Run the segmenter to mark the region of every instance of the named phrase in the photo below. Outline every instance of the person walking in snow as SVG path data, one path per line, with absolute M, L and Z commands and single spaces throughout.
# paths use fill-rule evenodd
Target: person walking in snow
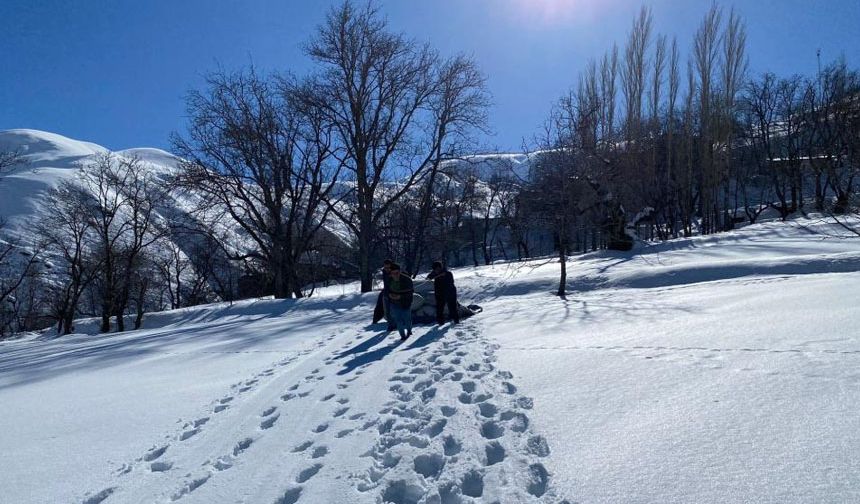
M 459 312 L 456 287 L 454 281 L 453 275 L 444 265 L 441 261 L 435 261 L 432 265 L 432 270 L 426 279 L 434 281 L 434 293 L 436 304 L 436 317 L 438 325 L 445 324 L 444 309 L 447 304 L 450 319 L 451 318 L 455 324 L 459 323 Z
M 399 265 L 395 263 L 390 266 L 390 280 L 388 288 L 389 306 L 395 323 L 401 339 L 405 340 L 412 335 L 412 317 L 411 306 L 413 301 L 414 291 L 413 280 L 407 275 L 402 273 Z

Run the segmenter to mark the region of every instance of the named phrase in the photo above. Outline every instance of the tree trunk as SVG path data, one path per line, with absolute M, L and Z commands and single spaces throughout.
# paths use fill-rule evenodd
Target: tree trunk
M 562 241 L 559 246 L 560 275 L 559 280 L 559 284 L 557 294 L 560 297 L 564 297 L 566 294 L 566 276 L 567 278 L 566 261 L 567 256 L 566 253 L 565 246 Z
M 370 263 L 370 228 L 362 225 L 358 236 L 359 246 L 359 269 L 361 284 L 361 293 L 372 292 L 372 285 L 373 281 Z

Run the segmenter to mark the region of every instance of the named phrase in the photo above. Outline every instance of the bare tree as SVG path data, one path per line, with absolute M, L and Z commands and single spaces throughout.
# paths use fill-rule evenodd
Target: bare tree
M 116 317 L 117 331 L 125 330 L 124 315 L 131 298 L 132 280 L 142 264 L 140 260 L 142 252 L 158 239 L 163 230 L 158 221 L 157 207 L 163 197 L 160 183 L 139 158 L 123 158 L 108 152 L 94 155 L 92 161 L 82 169 L 82 185 L 91 195 L 87 202 L 87 212 L 96 237 L 95 250 L 100 270 L 94 282 L 98 289 L 101 307 L 101 332 L 110 332 L 110 317 Z
M 215 215 L 225 215 L 250 238 L 253 248 L 232 254 L 233 259 L 253 258 L 261 262 L 269 276 L 275 298 L 302 296 L 298 273 L 299 259 L 311 248 L 331 209 L 324 202 L 336 187 L 339 164 L 335 161 L 331 127 L 324 116 L 307 101 L 311 85 L 298 85 L 287 78 L 276 76 L 268 78 L 260 76 L 252 69 L 232 74 L 218 72 L 207 77 L 208 89 L 203 92 L 194 91 L 188 95 L 187 106 L 191 121 L 186 137 L 174 135 L 175 150 L 188 161 L 183 164 L 182 185 L 202 196 L 198 213 L 204 220 Z
M 377 229 L 391 206 L 425 179 L 442 157 L 450 157 L 449 138 L 456 125 L 466 126 L 481 119 L 484 100 L 482 91 L 483 81 L 470 60 L 460 57 L 444 63 L 428 45 L 421 45 L 389 30 L 385 20 L 372 4 L 361 10 L 348 1 L 331 11 L 307 47 L 307 53 L 323 68 L 314 78 L 318 106 L 335 128 L 338 146 L 342 148 L 342 160 L 349 173 L 351 189 L 331 203 L 332 210 L 356 236 L 362 292 L 372 289 L 371 259 L 377 246 Z
M 0 240 L 0 337 L 20 329 L 17 323 L 19 319 L 18 315 L 22 307 L 21 298 L 23 293 L 22 288 L 26 286 L 27 282 L 39 274 L 41 270 L 41 257 L 38 250 L 31 250 L 23 246 L 19 240 Z
M 48 252 L 58 259 L 54 260 L 62 265 L 61 269 L 53 268 L 52 275 L 59 286 L 53 301 L 52 311 L 57 320 L 59 334 L 64 335 L 73 332 L 73 323 L 81 297 L 93 280 L 100 266 L 94 253 L 95 239 L 95 229 L 88 206 L 91 196 L 77 181 L 64 180 L 54 189 L 49 192 L 45 200 L 44 211 L 35 228 L 41 241 L 46 244 Z
M 601 62 L 600 71 L 600 87 L 601 105 L 600 122 L 602 129 L 600 133 L 600 137 L 604 142 L 604 149 L 605 153 L 614 149 L 614 143 L 615 133 L 614 129 L 615 123 L 615 113 L 617 97 L 618 53 L 618 47 L 614 43 L 612 49 L 605 54 Z
M 469 134 L 472 129 L 482 129 L 486 123 L 486 110 L 488 102 L 485 90 L 485 79 L 472 60 L 459 56 L 444 63 L 438 75 L 438 91 L 431 96 L 429 110 L 433 117 L 433 122 L 435 129 L 433 143 L 434 152 L 430 155 L 428 173 L 422 187 L 420 210 L 415 228 L 411 230 L 414 235 L 413 246 L 406 250 L 406 270 L 417 274 L 419 257 L 426 244 L 425 236 L 432 209 L 436 180 L 440 168 L 444 162 L 455 158 L 469 142 Z
M 701 228 L 703 233 L 708 234 L 716 230 L 714 221 L 717 183 L 714 162 L 714 135 L 713 102 L 714 80 L 719 57 L 722 17 L 722 10 L 714 3 L 700 25 L 694 38 L 693 60 L 696 68 L 698 81 L 699 151 L 699 164 L 701 173 L 699 183 L 700 210 L 702 219 Z
M 649 63 L 647 59 L 647 52 L 650 41 L 652 28 L 652 13 L 648 7 L 643 6 L 634 22 L 625 48 L 624 63 L 621 74 L 622 80 L 622 88 L 626 104 L 625 131 L 625 136 L 628 141 L 638 137 L 641 123 L 643 99 L 646 87 L 646 79 Z
M 718 130 L 719 142 L 723 147 L 723 167 L 721 176 L 719 180 L 723 189 L 723 208 L 724 212 L 722 230 L 733 228 L 734 217 L 730 202 L 730 192 L 731 180 L 734 176 L 732 162 L 738 117 L 737 96 L 741 89 L 746 76 L 747 63 L 746 50 L 746 28 L 744 23 L 732 8 L 727 20 L 722 39 L 722 51 L 721 72 L 722 86 L 721 111 Z

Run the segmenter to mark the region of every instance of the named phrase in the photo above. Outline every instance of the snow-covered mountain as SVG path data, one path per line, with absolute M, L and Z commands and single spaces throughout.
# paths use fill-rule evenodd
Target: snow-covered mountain
M 90 142 L 75 140 L 53 133 L 27 129 L 0 130 L 0 151 L 17 152 L 23 155 L 24 163 L 15 166 L 0 180 L 0 217 L 8 219 L 9 231 L 26 234 L 43 203 L 44 193 L 58 185 L 61 180 L 74 178 L 85 164 L 95 155 L 109 151 L 104 147 Z M 483 182 L 499 175 L 524 180 L 529 176 L 533 156 L 525 154 L 478 154 L 447 162 L 443 168 L 446 173 L 456 173 L 460 176 L 473 175 Z M 181 160 L 169 152 L 152 148 L 135 148 L 113 152 L 119 157 L 140 159 L 150 171 L 165 176 L 174 175 Z M 331 232 L 344 241 L 348 241 L 350 235 L 342 224 L 333 221 L 328 226 Z M 186 211 L 190 203 L 181 196 L 172 195 L 173 213 Z
M 376 294 L 358 294 L 356 285 L 320 290 L 314 298 L 279 301 L 265 300 L 203 306 L 151 315 L 145 330 L 103 335 L 83 320 L 76 325 L 82 333 L 58 339 L 47 335 L 0 343 L 0 443 L 6 463 L 0 473 L 3 502 L 20 503 L 373 503 L 762 502 L 857 502 L 860 498 L 860 425 L 858 293 L 860 286 L 860 241 L 838 226 L 810 219 L 757 224 L 734 232 L 640 247 L 634 253 L 594 252 L 569 261 L 570 292 L 566 300 L 551 295 L 559 271 L 555 261 L 534 261 L 455 270 L 461 302 L 482 304 L 484 312 L 458 326 L 419 327 L 405 344 L 369 323 Z
M 7 219 L 11 231 L 26 234 L 44 202 L 45 193 L 56 186 L 63 180 L 74 179 L 95 154 L 108 152 L 108 149 L 94 143 L 70 139 L 53 133 L 26 129 L 0 130 L 0 151 L 21 153 L 24 163 L 13 166 L 0 181 L 0 216 Z M 171 154 L 162 150 L 150 148 L 140 148 L 113 152 L 118 157 L 130 158 L 137 157 L 152 171 L 160 175 L 169 175 L 175 172 L 180 160 Z

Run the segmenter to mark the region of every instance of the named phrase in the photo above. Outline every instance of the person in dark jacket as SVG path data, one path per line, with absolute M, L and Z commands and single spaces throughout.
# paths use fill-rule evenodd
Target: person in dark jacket
M 436 315 L 438 325 L 445 324 L 444 309 L 447 304 L 450 317 L 455 324 L 460 322 L 456 288 L 454 282 L 453 274 L 445 268 L 444 264 L 440 261 L 435 261 L 432 265 L 432 270 L 426 279 L 434 281 L 434 292 L 436 304 Z
M 383 284 L 383 290 L 381 297 L 383 302 L 384 314 L 387 319 L 387 331 L 393 331 L 396 327 L 390 308 L 389 287 L 391 280 L 391 267 L 394 263 L 394 261 L 390 259 L 383 260 L 383 266 L 381 271 Z
M 412 335 L 412 317 L 411 306 L 413 301 L 414 293 L 413 281 L 409 276 L 401 273 L 400 265 L 393 263 L 390 268 L 390 272 L 391 278 L 389 284 L 389 306 L 398 331 L 400 335 L 401 339 L 405 340 Z

